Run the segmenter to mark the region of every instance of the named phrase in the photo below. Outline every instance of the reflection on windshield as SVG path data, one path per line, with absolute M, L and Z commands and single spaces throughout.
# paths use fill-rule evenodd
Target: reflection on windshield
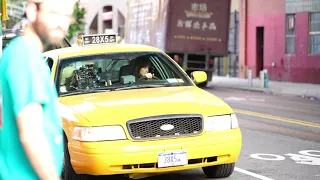
M 148 88 L 166 86 L 182 86 L 191 85 L 191 84 L 185 75 L 165 56 L 159 53 L 120 53 L 122 54 L 95 55 L 80 57 L 69 59 L 63 59 L 59 65 L 58 84 L 60 85 L 59 90 L 60 94 L 66 94 L 78 92 L 83 93 L 87 92 L 90 93 L 95 92 L 91 90 L 99 90 L 100 93 L 102 89 L 109 90 L 120 90 L 140 88 Z M 89 90 L 91 91 L 83 91 L 85 90 Z

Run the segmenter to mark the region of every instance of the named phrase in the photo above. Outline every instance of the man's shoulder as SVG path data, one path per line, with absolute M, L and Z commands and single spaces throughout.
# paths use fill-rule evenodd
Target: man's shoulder
M 35 59 L 34 56 L 38 55 L 39 53 L 39 59 L 41 55 L 41 54 L 36 51 L 36 47 L 34 47 L 32 43 L 28 42 L 28 41 L 25 37 L 19 36 L 12 40 L 11 41 L 9 45 L 3 50 L 2 59 L 2 60 L 11 62 L 9 63 L 29 63 Z M 33 58 L 30 57 L 33 56 Z M 28 61 L 25 60 L 29 59 L 28 60 Z
M 26 41 L 25 37 L 21 36 L 17 36 L 19 37 L 15 37 L 14 40 L 13 38 L 9 44 L 6 49 L 8 49 L 18 46 L 25 46 L 27 43 L 27 39 Z
M 5 59 L 7 57 L 16 56 L 20 54 L 25 51 L 27 51 L 28 46 L 25 39 L 22 37 L 17 37 L 12 40 L 11 41 L 7 47 L 3 49 L 2 57 Z

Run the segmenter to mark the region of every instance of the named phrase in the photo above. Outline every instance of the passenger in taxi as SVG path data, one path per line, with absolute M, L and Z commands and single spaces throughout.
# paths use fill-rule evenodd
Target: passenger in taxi
M 73 64 L 66 64 L 66 65 L 63 69 L 61 75 L 60 87 L 61 86 L 65 86 L 69 83 L 67 81 L 73 76 L 74 72 L 77 69 L 71 65 Z

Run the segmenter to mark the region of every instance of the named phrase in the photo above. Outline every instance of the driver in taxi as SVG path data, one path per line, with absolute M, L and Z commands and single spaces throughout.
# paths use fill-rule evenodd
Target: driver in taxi
M 136 63 L 136 68 L 135 75 L 137 80 L 147 79 L 149 80 L 153 79 L 153 74 L 149 73 L 149 61 L 148 57 L 144 57 L 140 59 L 137 59 L 135 63 Z

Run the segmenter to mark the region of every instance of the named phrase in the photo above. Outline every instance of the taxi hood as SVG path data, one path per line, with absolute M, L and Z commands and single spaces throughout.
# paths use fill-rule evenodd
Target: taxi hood
M 232 113 L 232 109 L 222 100 L 210 93 L 194 86 L 187 86 L 183 87 L 168 87 L 154 88 L 140 89 L 116 91 L 86 94 L 69 96 L 59 98 L 60 102 L 72 109 L 76 114 L 80 115 L 89 121 L 91 125 L 97 126 L 101 125 L 124 124 L 129 120 L 145 117 L 173 114 L 200 114 L 203 116 L 223 114 Z

